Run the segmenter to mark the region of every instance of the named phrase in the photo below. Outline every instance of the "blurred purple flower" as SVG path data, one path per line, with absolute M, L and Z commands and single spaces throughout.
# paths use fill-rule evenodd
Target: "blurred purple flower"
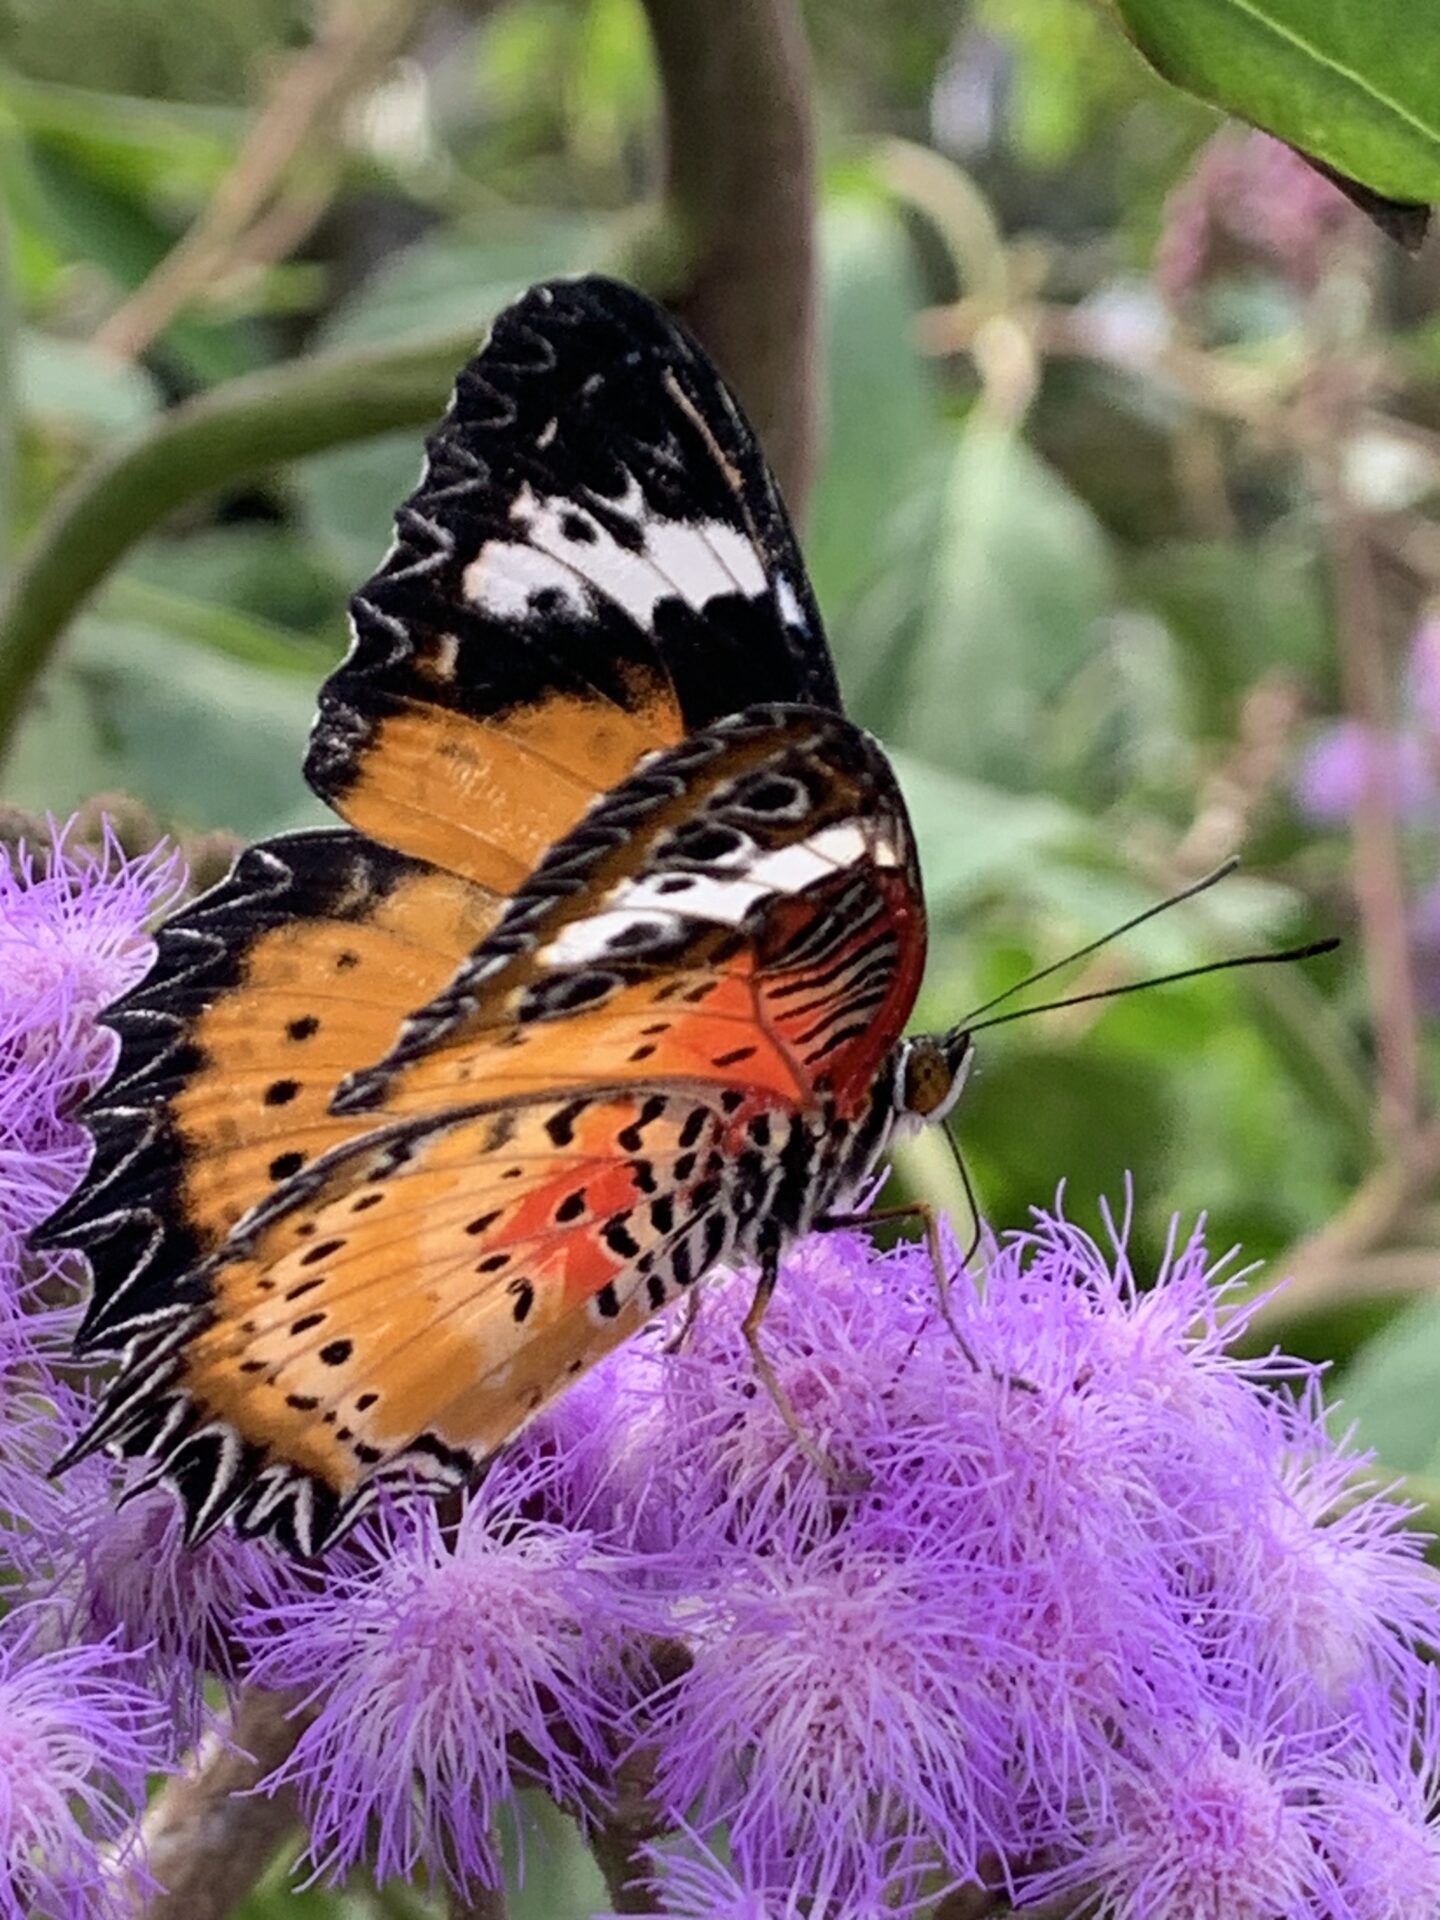
M 132 1914 L 134 1876 L 143 1872 L 126 1845 L 138 1811 L 144 1805 L 148 1773 L 169 1763 L 170 1747 L 163 1711 L 136 1680 L 131 1659 L 111 1646 L 53 1647 L 44 1644 L 45 1614 L 23 1609 L 8 1616 L 0 1640 L 0 1917 L 15 1920 L 42 1913 L 49 1920 L 87 1920 Z
M 1262 267 L 1303 293 L 1315 288 L 1338 241 L 1367 234 L 1366 220 L 1347 198 L 1294 150 L 1265 133 L 1226 126 L 1201 148 L 1186 179 L 1169 197 L 1155 264 L 1155 281 L 1168 300 L 1180 305 L 1215 280 L 1247 268 Z
M 601 1682 L 618 1664 L 622 1634 L 650 1617 L 629 1600 L 618 1577 L 621 1563 L 581 1532 L 527 1517 L 544 1492 L 544 1470 L 503 1462 L 490 1474 L 449 1536 L 429 1506 L 378 1524 L 307 1593 L 273 1599 L 251 1610 L 239 1627 L 250 1646 L 249 1679 L 263 1687 L 300 1689 L 316 1712 L 288 1761 L 266 1784 L 297 1783 L 311 1831 L 310 1856 L 328 1874 L 369 1859 L 381 1878 L 425 1867 L 457 1884 L 498 1882 L 495 1823 L 512 1806 L 512 1776 L 544 1783 L 561 1803 L 581 1804 L 596 1778 L 614 1773 L 613 1705 Z
M 1367 780 L 1372 780 L 1386 809 L 1405 821 L 1440 824 L 1440 769 L 1433 760 L 1431 746 L 1417 731 L 1406 730 L 1372 739 L 1359 722 L 1346 719 L 1324 730 L 1305 756 L 1296 785 L 1300 808 L 1319 824 L 1341 824 L 1355 815 L 1365 792 Z

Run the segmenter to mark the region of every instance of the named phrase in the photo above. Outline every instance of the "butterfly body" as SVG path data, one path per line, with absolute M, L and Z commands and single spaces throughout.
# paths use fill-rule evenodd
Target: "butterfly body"
M 850 1201 L 874 1172 L 895 1129 L 944 1110 L 967 1045 L 901 1039 L 924 966 L 925 921 L 913 835 L 881 749 L 840 713 L 828 652 L 781 506 L 735 404 L 693 345 L 638 295 L 592 280 L 536 289 L 503 318 L 462 382 L 390 557 L 355 600 L 356 645 L 324 690 L 307 772 L 349 826 L 267 842 L 160 933 L 156 969 L 109 1017 L 122 1037 L 117 1074 L 90 1106 L 96 1160 L 48 1236 L 89 1253 L 96 1286 L 82 1341 L 124 1357 L 84 1444 L 145 1456 L 185 1497 L 192 1538 L 225 1521 L 314 1553 L 385 1491 L 455 1487 L 577 1375 L 720 1262 L 761 1261 Z

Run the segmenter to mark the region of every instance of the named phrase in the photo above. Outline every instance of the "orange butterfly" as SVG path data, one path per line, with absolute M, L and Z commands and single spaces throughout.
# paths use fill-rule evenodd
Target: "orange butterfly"
M 764 1299 L 784 1247 L 862 1189 L 899 1128 L 943 1115 L 958 1094 L 969 1035 L 901 1039 L 925 963 L 925 916 L 911 827 L 884 753 L 843 715 L 823 630 L 782 503 L 738 406 L 695 344 L 640 294 L 597 278 L 538 286 L 504 314 L 458 384 L 388 558 L 353 601 L 353 648 L 322 691 L 306 776 L 348 825 L 265 841 L 162 930 L 151 975 L 107 1014 L 122 1043 L 114 1078 L 89 1106 L 94 1164 L 45 1237 L 89 1255 L 95 1292 L 79 1345 L 124 1358 L 81 1445 L 147 1457 L 184 1498 L 192 1540 L 227 1521 L 309 1556 L 339 1535 L 384 1490 L 455 1488 L 564 1386 L 720 1261 L 757 1260 Z

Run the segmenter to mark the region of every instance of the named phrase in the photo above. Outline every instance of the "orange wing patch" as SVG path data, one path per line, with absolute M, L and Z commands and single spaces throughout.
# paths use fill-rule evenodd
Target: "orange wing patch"
M 163 928 L 152 974 L 108 1015 L 122 1037 L 117 1072 L 90 1115 L 97 1152 L 85 1184 L 47 1227 L 47 1238 L 86 1248 L 96 1273 L 86 1339 L 96 1341 L 154 1311 L 167 1287 L 215 1249 L 246 1212 L 313 1158 L 364 1128 L 328 1110 L 337 1081 L 393 1038 L 406 1009 L 437 987 L 493 925 L 504 902 L 469 883 L 336 831 L 293 835 L 248 850 L 228 879 Z
M 435 1123 L 384 1128 L 311 1169 L 215 1263 L 200 1327 L 181 1349 L 174 1384 L 190 1409 L 188 1431 L 221 1420 L 248 1455 L 251 1492 L 234 1485 L 210 1517 L 217 1523 L 238 1499 L 242 1526 L 297 1471 L 317 1481 L 340 1506 L 402 1478 L 459 1483 L 554 1395 L 627 1336 L 672 1295 L 676 1244 L 704 1235 L 678 1264 L 687 1279 L 724 1251 L 708 1222 L 727 1218 L 718 1206 L 725 1116 L 696 1089 L 687 1094 L 554 1097 L 531 1105 L 486 1106 Z
M 508 709 L 493 720 L 414 700 L 399 700 L 369 723 L 361 746 L 350 748 L 344 779 L 325 783 L 325 794 L 342 817 L 380 842 L 505 894 L 515 891 L 547 848 L 572 827 L 596 795 L 623 780 L 643 753 L 679 740 L 684 729 L 679 709 L 669 688 L 659 682 L 638 688 L 633 711 L 600 696 L 545 695 L 533 707 Z

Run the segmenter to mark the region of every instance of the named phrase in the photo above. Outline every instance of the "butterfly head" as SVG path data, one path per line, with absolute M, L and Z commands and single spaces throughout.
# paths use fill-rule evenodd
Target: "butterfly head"
M 897 1125 L 903 1134 L 917 1130 L 921 1125 L 942 1123 L 959 1100 L 973 1057 L 973 1040 L 968 1030 L 957 1028 L 943 1034 L 911 1036 L 902 1041 L 894 1091 Z

